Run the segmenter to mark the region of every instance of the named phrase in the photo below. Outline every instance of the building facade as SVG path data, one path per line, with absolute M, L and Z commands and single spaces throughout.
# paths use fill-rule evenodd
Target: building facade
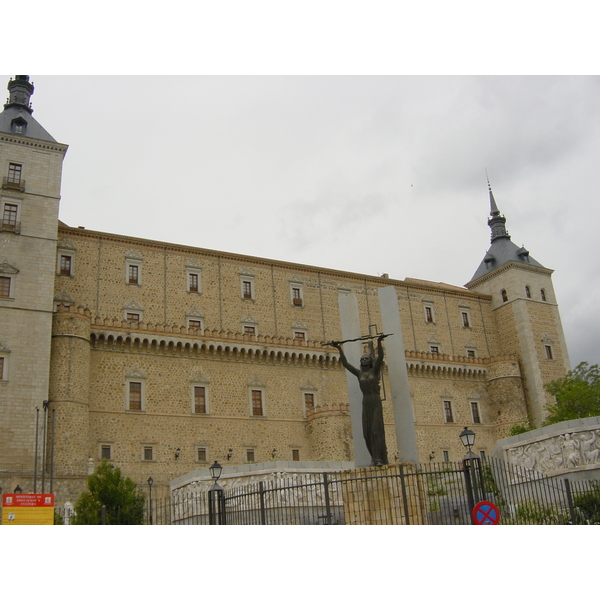
M 9 82 L 10 97 L 0 117 L 0 168 L 3 174 L 0 241 L 0 485 L 6 490 L 19 484 L 26 492 L 51 480 L 59 501 L 76 501 L 92 465 L 106 458 L 140 485 L 152 476 L 156 487 L 217 460 L 225 465 L 275 461 L 353 461 L 353 449 L 345 372 L 336 350 L 322 343 L 341 338 L 339 294 L 356 295 L 363 334 L 381 327 L 377 289 L 393 285 L 397 293 L 420 461 L 459 460 L 465 452 L 457 436 L 465 425 L 477 432 L 477 451 L 489 452 L 514 424 L 530 420 L 540 423 L 548 397 L 542 386 L 570 368 L 551 277 L 552 273 L 511 242 L 490 188 L 492 245 L 466 288 L 414 279 L 395 280 L 123 236 L 67 226 L 58 220 L 61 168 L 67 146 L 58 143 L 33 119 L 30 103 L 33 86 L 25 75 Z M 389 460 L 397 453 L 391 401 L 383 401 Z

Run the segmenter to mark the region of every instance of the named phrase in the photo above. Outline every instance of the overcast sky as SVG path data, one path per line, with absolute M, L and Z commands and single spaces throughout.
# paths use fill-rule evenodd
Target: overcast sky
M 573 368 L 582 360 L 600 364 L 600 247 L 596 177 L 600 156 L 600 81 L 599 77 L 435 76 L 32 76 L 34 116 L 57 141 L 70 145 L 64 163 L 60 217 L 67 225 L 121 234 L 374 275 L 385 273 L 396 279 L 412 277 L 461 286 L 470 280 L 490 244 L 489 209 L 486 172 L 514 243 L 525 246 L 535 260 L 555 271 L 553 279 Z

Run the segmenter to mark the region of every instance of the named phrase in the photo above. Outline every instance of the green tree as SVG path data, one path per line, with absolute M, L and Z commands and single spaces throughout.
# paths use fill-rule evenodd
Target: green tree
M 130 478 L 122 476 L 120 469 L 116 468 L 106 461 L 102 461 L 98 466 L 93 474 L 88 477 L 88 489 L 81 494 L 75 506 L 76 517 L 73 524 L 86 525 L 97 525 L 102 524 L 102 506 L 106 506 L 106 524 L 113 525 L 121 524 L 126 525 L 142 524 L 144 519 L 145 496 Z
M 568 420 L 600 415 L 600 368 L 597 364 L 591 366 L 586 362 L 582 362 L 573 370 L 568 372 L 566 377 L 549 382 L 544 388 L 556 398 L 556 404 L 548 404 L 547 408 L 550 414 L 543 424 L 547 425 Z

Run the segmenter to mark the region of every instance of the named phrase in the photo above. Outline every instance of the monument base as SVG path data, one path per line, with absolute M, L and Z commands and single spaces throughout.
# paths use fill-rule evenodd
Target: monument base
M 345 525 L 415 525 L 424 523 L 425 491 L 412 463 L 403 463 L 374 467 L 359 468 L 343 471 L 341 480 Z

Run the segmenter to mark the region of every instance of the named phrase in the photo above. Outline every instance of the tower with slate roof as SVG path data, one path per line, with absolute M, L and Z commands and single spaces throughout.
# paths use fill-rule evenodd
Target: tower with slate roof
M 545 383 L 564 376 L 569 367 L 568 354 L 551 276 L 553 271 L 543 266 L 530 255 L 528 250 L 513 243 L 506 227 L 506 217 L 499 212 L 489 181 L 490 217 L 487 222 L 491 230 L 491 244 L 473 277 L 466 285 L 468 289 L 490 295 L 492 299 L 492 310 L 503 353 L 518 355 L 521 364 L 529 417 L 533 424 L 540 425 L 546 415 L 545 406 L 554 399 L 543 390 Z
M 18 75 L 8 83 L 9 97 L 0 116 L 0 171 L 2 184 L 0 202 L 0 470 L 3 480 L 11 482 L 13 477 L 19 482 L 33 476 L 36 441 L 36 408 L 39 409 L 39 429 L 41 437 L 45 403 L 48 399 L 54 288 L 55 279 L 58 220 L 62 165 L 67 146 L 57 142 L 34 118 L 30 100 L 35 88 L 27 75 Z

